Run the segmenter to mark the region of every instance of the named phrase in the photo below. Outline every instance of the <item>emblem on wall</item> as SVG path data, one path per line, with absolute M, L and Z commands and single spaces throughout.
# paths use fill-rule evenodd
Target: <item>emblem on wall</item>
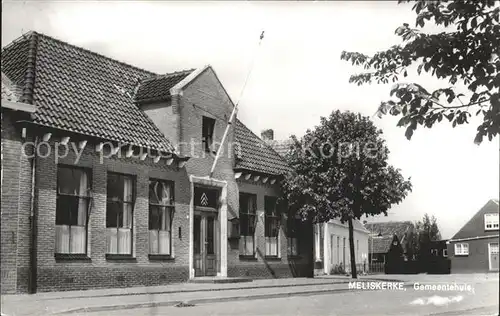
M 208 204 L 208 198 L 205 192 L 203 192 L 200 199 L 200 204 L 203 206 L 207 206 Z
M 219 193 L 217 190 L 200 187 L 195 187 L 194 194 L 194 202 L 195 206 L 214 208 L 218 208 Z

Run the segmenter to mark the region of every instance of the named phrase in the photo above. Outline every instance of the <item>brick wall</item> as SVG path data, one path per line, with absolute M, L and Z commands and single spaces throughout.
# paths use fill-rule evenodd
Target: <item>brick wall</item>
M 17 279 L 16 270 L 17 258 L 16 254 L 17 246 L 17 225 L 19 202 L 19 177 L 20 165 L 18 157 L 21 146 L 21 142 L 19 137 L 16 133 L 13 123 L 14 118 L 11 112 L 2 110 L 2 129 L 1 133 L 2 149 L 2 174 L 1 219 L 1 294 L 15 293 Z
M 41 147 L 41 155 L 47 158 L 37 158 L 37 170 L 36 185 L 37 189 L 38 223 L 37 257 L 38 267 L 38 291 L 67 290 L 164 284 L 188 280 L 188 259 L 189 229 L 187 217 L 189 209 L 189 181 L 185 170 L 179 170 L 175 167 L 166 165 L 165 159 L 155 164 L 149 157 L 144 161 L 134 158 L 109 158 L 104 158 L 102 164 L 98 153 L 94 149 L 95 144 L 88 143 L 78 163 L 74 152 L 70 149 L 68 156 L 56 162 L 54 141 L 51 141 L 50 156 L 47 147 Z M 61 261 L 55 258 L 55 228 L 57 164 L 74 165 L 91 169 L 92 175 L 93 206 L 88 229 L 88 255 L 91 259 L 86 261 L 68 260 Z M 106 259 L 106 196 L 107 172 L 116 172 L 135 176 L 137 195 L 134 211 L 133 232 L 133 260 L 124 262 Z M 167 261 L 149 260 L 149 240 L 148 219 L 149 215 L 148 196 L 148 184 L 149 178 L 170 180 L 175 182 L 175 213 L 172 224 L 173 252 L 174 258 Z M 26 269 L 21 269 L 20 274 L 27 274 Z M 180 226 L 182 235 L 178 234 Z
M 451 261 L 451 273 L 466 273 L 489 272 L 489 256 L 488 243 L 498 243 L 498 237 L 492 237 L 487 239 L 470 240 L 457 242 L 451 242 L 447 245 L 448 257 Z M 454 245 L 458 243 L 467 243 L 469 248 L 469 255 L 455 255 Z

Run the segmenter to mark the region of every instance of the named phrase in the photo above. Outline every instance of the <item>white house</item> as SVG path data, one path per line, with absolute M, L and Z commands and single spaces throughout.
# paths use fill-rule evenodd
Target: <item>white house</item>
M 315 274 L 333 274 L 340 266 L 345 271 L 350 273 L 351 269 L 350 262 L 350 255 L 349 234 L 348 223 L 342 223 L 337 219 L 328 222 L 315 225 Z M 354 235 L 354 239 L 355 259 L 358 271 L 368 271 L 368 258 L 369 248 L 368 246 L 369 232 L 360 221 L 353 221 Z

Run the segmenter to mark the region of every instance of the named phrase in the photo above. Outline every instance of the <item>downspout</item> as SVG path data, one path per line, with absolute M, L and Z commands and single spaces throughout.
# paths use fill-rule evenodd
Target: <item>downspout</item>
M 32 294 L 36 293 L 37 287 L 37 249 L 36 245 L 37 241 L 37 217 L 35 199 L 36 175 L 37 148 L 39 139 L 36 135 L 33 155 L 31 163 L 32 170 L 31 179 L 31 189 L 30 212 L 31 241 L 30 246 L 30 263 L 29 286 L 29 293 Z

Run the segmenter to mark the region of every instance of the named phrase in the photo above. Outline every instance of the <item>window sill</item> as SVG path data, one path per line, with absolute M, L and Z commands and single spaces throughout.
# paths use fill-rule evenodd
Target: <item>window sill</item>
M 136 262 L 136 258 L 131 255 L 117 254 L 106 254 L 106 260 L 111 261 L 119 261 L 132 262 Z
M 86 255 L 88 254 L 75 254 L 59 253 L 55 253 L 54 255 L 56 262 L 65 261 L 69 261 L 76 262 L 76 261 L 83 262 L 81 261 L 87 262 L 91 262 L 91 258 Z
M 455 257 L 467 257 L 470 255 L 466 254 L 455 254 Z
M 257 258 L 255 256 L 249 255 L 240 255 L 239 257 L 240 261 L 257 261 Z
M 266 256 L 263 258 L 267 261 L 281 261 L 281 258 L 277 256 Z
M 170 255 L 162 254 L 149 254 L 148 256 L 150 261 L 175 261 L 175 258 Z

